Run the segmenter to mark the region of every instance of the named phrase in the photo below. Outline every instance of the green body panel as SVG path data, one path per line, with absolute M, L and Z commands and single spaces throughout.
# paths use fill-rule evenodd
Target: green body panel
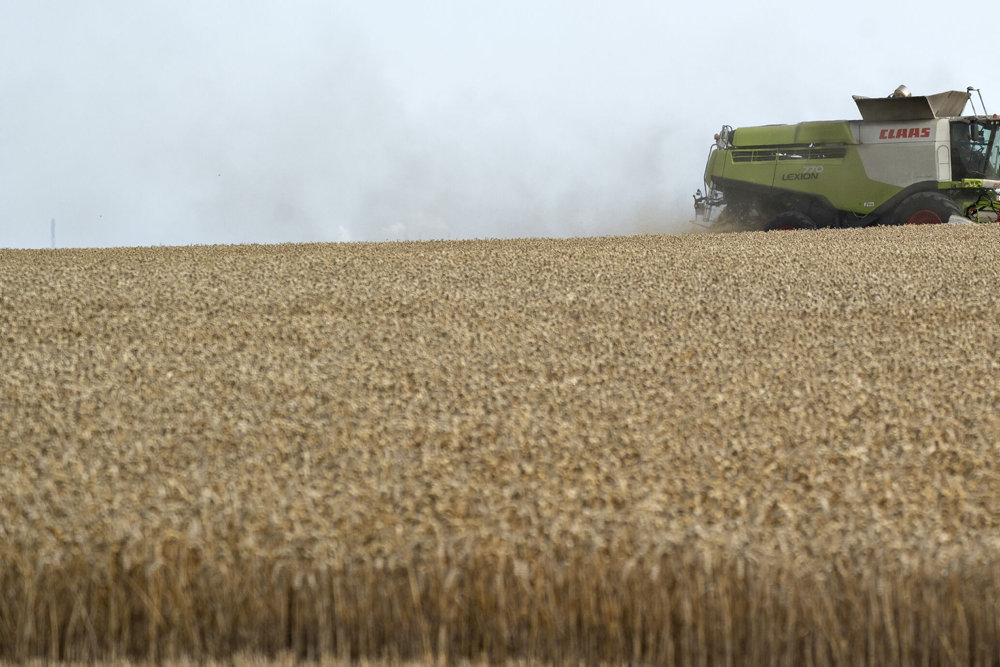
M 856 146 L 845 146 L 845 157 L 839 158 L 801 161 L 784 160 L 776 163 L 773 186 L 793 192 L 808 194 L 823 194 L 833 208 L 865 216 L 900 192 L 902 188 L 868 179 Z
M 782 145 L 795 143 L 795 137 L 796 125 L 770 125 L 766 126 L 737 128 L 734 132 L 733 139 L 734 146 L 738 147 Z
M 819 122 L 806 122 L 793 125 L 773 125 L 739 128 L 734 131 L 733 144 L 737 147 L 764 146 L 823 143 L 826 144 L 851 144 L 856 143 L 848 121 L 821 121 Z

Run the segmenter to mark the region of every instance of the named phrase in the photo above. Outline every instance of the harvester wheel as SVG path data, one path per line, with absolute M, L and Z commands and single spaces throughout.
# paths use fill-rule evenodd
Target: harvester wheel
M 766 231 L 777 230 L 787 230 L 816 229 L 817 225 L 813 220 L 804 214 L 796 211 L 787 211 L 777 215 L 769 221 L 765 227 Z
M 961 215 L 960 209 L 957 203 L 945 195 L 935 192 L 921 192 L 913 195 L 904 201 L 896 210 L 894 217 L 895 224 L 919 225 L 928 224 L 939 224 L 948 222 L 952 215 Z

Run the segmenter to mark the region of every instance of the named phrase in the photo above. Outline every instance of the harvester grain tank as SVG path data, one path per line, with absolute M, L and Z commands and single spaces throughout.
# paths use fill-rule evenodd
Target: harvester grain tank
M 853 96 L 863 119 L 733 128 L 727 125 L 716 135 L 705 170 L 705 190 L 695 194 L 696 223 L 713 228 L 746 230 L 940 223 L 998 222 L 1000 175 L 1000 116 L 987 114 L 979 94 L 980 114 L 972 98 L 973 88 L 915 97 L 902 85 L 891 96 L 880 98 Z M 961 115 L 966 106 L 972 106 L 973 115 Z

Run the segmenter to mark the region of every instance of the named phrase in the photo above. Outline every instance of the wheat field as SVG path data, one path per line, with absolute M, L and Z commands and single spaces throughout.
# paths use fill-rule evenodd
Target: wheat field
M 0 251 L 0 661 L 227 661 L 238 655 L 350 661 L 552 664 L 999 664 L 1000 647 L 1000 229 L 993 225 L 571 239 Z

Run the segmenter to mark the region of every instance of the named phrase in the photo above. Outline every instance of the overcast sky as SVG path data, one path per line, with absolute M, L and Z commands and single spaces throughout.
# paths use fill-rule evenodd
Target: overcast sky
M 57 247 L 603 235 L 677 231 L 688 220 L 712 136 L 722 126 L 858 117 L 850 95 L 884 96 L 904 82 L 918 95 L 979 85 L 991 110 L 1000 109 L 996 50 L 977 14 L 957 9 L 944 24 L 939 4 L 848 0 L 836 3 L 724 0 L 717 2 L 478 0 L 427 1 L 0 0 L 0 247 L 49 248 L 53 218 Z

